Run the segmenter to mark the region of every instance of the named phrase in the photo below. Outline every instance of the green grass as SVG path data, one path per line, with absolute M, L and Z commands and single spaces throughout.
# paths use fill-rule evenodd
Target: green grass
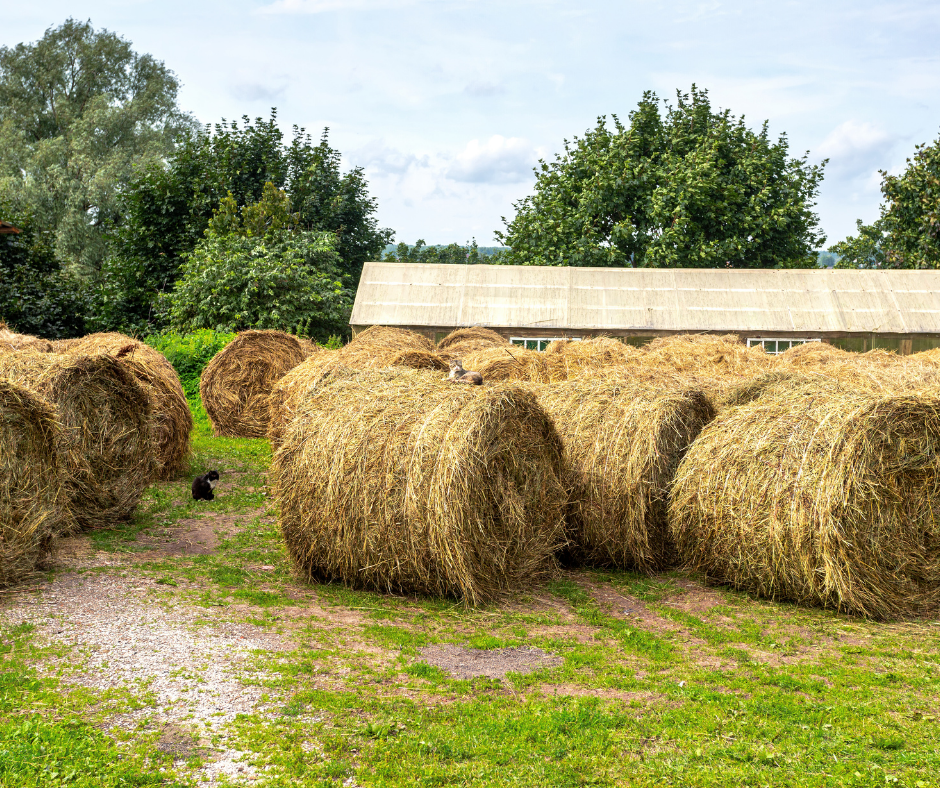
M 694 584 L 679 572 L 648 578 L 624 571 L 566 572 L 550 583 L 485 608 L 470 611 L 450 600 L 387 596 L 336 585 L 307 585 L 294 578 L 278 533 L 274 506 L 264 489 L 269 450 L 264 441 L 213 438 L 198 399 L 192 401 L 196 428 L 191 472 L 217 467 L 232 484 L 212 502 L 192 502 L 187 479 L 153 485 L 131 524 L 89 537 L 97 549 L 136 559 L 133 564 L 89 570 L 150 578 L 149 605 L 196 605 L 206 626 L 245 621 L 281 636 L 284 650 L 254 652 L 245 662 L 243 680 L 263 690 L 269 711 L 240 716 L 226 727 L 231 746 L 250 753 L 262 786 L 339 786 L 351 779 L 361 786 L 877 786 L 923 787 L 940 785 L 940 624 L 926 621 L 879 624 Z M 28 624 L 0 629 L 0 786 L 191 784 L 200 762 L 178 765 L 156 748 L 152 726 L 117 733 L 106 724 L 116 714 L 151 703 L 139 688 L 100 694 L 63 682 L 59 675 L 78 654 L 61 644 L 45 645 Z M 560 664 L 502 680 L 460 680 L 430 663 L 421 650 L 439 643 L 489 650 L 519 646 L 538 647 L 561 658 Z M 141 539 L 203 518 L 220 523 L 218 549 L 211 554 L 140 561 Z

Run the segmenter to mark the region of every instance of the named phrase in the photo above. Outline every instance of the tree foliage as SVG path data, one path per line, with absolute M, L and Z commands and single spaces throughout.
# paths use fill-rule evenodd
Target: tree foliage
M 893 176 L 881 170 L 882 182 L 881 189 L 885 199 L 878 219 L 869 226 L 857 221 L 857 233 L 834 245 L 828 250 L 841 255 L 838 268 L 892 268 L 915 269 L 940 268 L 940 138 L 931 145 L 917 145 L 913 159 L 907 159 L 907 168 L 901 175 Z
M 444 246 L 428 246 L 423 239 L 419 239 L 413 246 L 401 242 L 394 251 L 388 251 L 382 260 L 390 262 L 415 263 L 465 264 L 496 263 L 500 262 L 503 252 L 499 251 L 489 254 L 482 253 L 475 240 L 467 245 L 461 245 L 454 243 Z
M 336 236 L 332 233 L 297 229 L 298 213 L 292 213 L 287 194 L 268 181 L 258 202 L 239 207 L 233 195 L 229 194 L 220 201 L 203 239 L 191 253 L 185 253 L 181 274 L 172 293 L 166 298 L 170 325 L 180 331 L 211 329 L 223 332 L 269 328 L 287 330 L 303 323 L 310 335 L 322 340 L 345 332 L 352 303 L 352 292 L 343 285 Z
M 295 215 L 292 221 L 296 228 L 311 232 L 327 232 L 334 235 L 340 270 L 354 285 L 366 260 L 378 258 L 394 233 L 377 227 L 375 200 L 368 195 L 368 185 L 360 168 L 341 174 L 341 154 L 329 146 L 327 129 L 315 145 L 304 129 L 296 127 L 289 145 L 278 127 L 276 113 L 273 109 L 270 118 L 220 123 L 189 134 L 165 162 L 155 163 L 140 170 L 122 197 L 123 223 L 117 233 L 117 257 L 109 274 L 111 291 L 121 294 L 108 321 L 130 323 L 151 321 L 150 306 L 159 294 L 172 288 L 188 255 L 200 244 L 216 209 L 222 200 L 232 200 L 239 208 L 261 201 L 266 182 L 284 191 Z
M 0 48 L 0 190 L 21 206 L 26 206 L 36 222 L 51 229 L 55 255 L 74 273 L 86 278 L 98 271 L 108 256 L 108 229 L 120 219 L 119 198 L 137 165 L 158 161 L 171 150 L 175 136 L 193 121 L 178 110 L 176 100 L 179 84 L 174 74 L 153 56 L 136 54 L 128 41 L 106 30 L 96 31 L 91 24 L 70 19 L 57 28 L 49 28 L 38 42 Z
M 690 94 L 678 93 L 675 107 L 666 103 L 663 116 L 656 95 L 647 91 L 625 125 L 614 115 L 611 130 L 604 117 L 582 138 L 575 138 L 553 162 L 541 161 L 536 171 L 535 193 L 518 203 L 516 216 L 497 237 L 511 248 L 504 262 L 539 265 L 665 267 L 815 267 L 817 249 L 824 240 L 812 209 L 824 169 L 790 157 L 785 134 L 772 143 L 766 124 L 755 134 L 727 110 L 713 113 L 706 91 L 693 86 Z
M 0 318 L 17 332 L 38 335 L 48 338 L 62 338 L 80 335 L 84 329 L 83 316 L 87 308 L 87 298 L 61 270 L 54 252 L 54 235 L 25 211 L 18 211 L 0 199 L 0 216 L 18 228 L 21 232 L 0 235 Z

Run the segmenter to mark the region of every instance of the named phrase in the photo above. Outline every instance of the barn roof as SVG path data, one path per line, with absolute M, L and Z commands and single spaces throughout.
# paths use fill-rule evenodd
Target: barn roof
M 737 269 L 643 269 L 423 264 L 371 262 L 364 266 L 350 322 L 354 326 L 383 325 L 421 327 L 456 327 L 477 325 L 501 328 L 658 332 L 685 331 L 701 332 L 734 331 L 746 332 L 940 334 L 940 271 L 933 270 Z

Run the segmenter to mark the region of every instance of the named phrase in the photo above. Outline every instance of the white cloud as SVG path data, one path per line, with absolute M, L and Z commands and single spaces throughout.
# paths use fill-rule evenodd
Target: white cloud
M 374 140 L 348 154 L 349 161 L 355 166 L 363 167 L 371 174 L 382 175 L 403 175 L 413 168 L 430 167 L 429 156 L 410 153 L 404 153 L 398 149 L 387 146 L 383 140 Z
M 889 163 L 889 155 L 898 138 L 881 127 L 872 123 L 849 120 L 844 122 L 831 131 L 815 151 L 820 157 L 831 159 L 826 171 L 834 176 L 845 178 L 862 178 L 871 179 L 878 169 L 884 169 Z
M 269 101 L 277 99 L 284 94 L 287 86 L 283 85 L 278 87 L 255 82 L 241 82 L 231 85 L 230 92 L 233 97 L 249 101 Z
M 276 1 L 257 10 L 257 13 L 268 14 L 316 14 L 334 11 L 371 10 L 401 7 L 414 4 L 417 0 L 274 0 Z
M 491 82 L 474 80 L 464 87 L 464 93 L 473 97 L 487 97 L 505 92 L 505 88 L 499 84 Z
M 519 138 L 506 138 L 500 135 L 493 135 L 484 145 L 475 139 L 470 141 L 462 152 L 457 155 L 446 173 L 447 178 L 457 181 L 475 183 L 517 183 L 527 179 L 540 154 L 527 139 Z

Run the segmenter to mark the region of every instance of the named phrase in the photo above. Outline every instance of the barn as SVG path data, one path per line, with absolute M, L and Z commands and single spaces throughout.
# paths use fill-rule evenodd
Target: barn
M 397 326 L 423 333 L 436 340 L 458 327 L 487 326 L 518 344 L 541 350 L 553 339 L 608 335 L 638 346 L 656 337 L 680 333 L 734 334 L 749 345 L 762 345 L 771 354 L 808 341 L 825 341 L 844 349 L 861 352 L 880 347 L 904 354 L 940 347 L 940 270 L 736 269 L 646 269 L 424 264 L 373 262 L 364 266 L 350 321 L 353 335 L 373 325 Z

